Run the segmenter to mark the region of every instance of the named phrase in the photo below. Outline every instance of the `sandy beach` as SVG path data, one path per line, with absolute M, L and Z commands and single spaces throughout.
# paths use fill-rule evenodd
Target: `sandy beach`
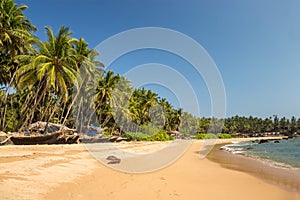
M 54 145 L 24 146 L 4 146 L 0 148 L 0 189 L 1 199 L 125 199 L 211 199 L 262 199 L 283 200 L 288 199 L 293 200 L 300 199 L 299 191 L 282 187 L 282 183 L 275 178 L 271 181 L 265 177 L 260 177 L 246 170 L 243 171 L 234 167 L 230 167 L 232 158 L 228 156 L 219 162 L 218 155 L 213 150 L 213 155 L 208 158 L 200 159 L 198 153 L 203 141 L 194 141 L 178 160 L 167 166 L 154 172 L 134 174 L 121 172 L 113 169 L 94 158 L 89 152 L 84 145 Z M 117 144 L 119 148 L 137 154 L 148 155 L 160 149 L 164 150 L 169 148 L 173 151 L 171 143 L 153 142 L 134 142 Z M 217 143 L 228 143 L 242 139 L 218 140 Z M 126 164 L 126 159 L 122 159 L 120 164 L 115 164 L 114 166 Z M 270 170 L 268 177 L 277 175 Z M 161 161 L 165 156 L 156 158 Z M 234 161 L 232 166 L 240 164 Z

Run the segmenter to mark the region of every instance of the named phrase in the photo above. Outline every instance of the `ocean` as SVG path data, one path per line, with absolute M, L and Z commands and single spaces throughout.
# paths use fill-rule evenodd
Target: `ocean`
M 229 144 L 221 148 L 234 154 L 241 154 L 247 156 L 253 157 L 264 161 L 269 163 L 274 166 L 278 167 L 289 168 L 300 168 L 300 137 L 297 138 L 294 138 L 286 140 L 282 139 L 283 140 L 279 140 L 278 139 L 279 143 L 274 141 L 269 141 L 266 143 L 258 144 L 260 143 L 250 141 L 248 142 L 242 142 Z

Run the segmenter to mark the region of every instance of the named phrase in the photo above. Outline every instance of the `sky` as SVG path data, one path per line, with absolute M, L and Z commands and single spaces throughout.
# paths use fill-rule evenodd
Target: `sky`
M 50 26 L 57 32 L 61 24 L 70 27 L 74 37 L 82 37 L 89 43 L 89 47 L 93 48 L 110 37 L 121 32 L 135 28 L 150 27 L 159 27 L 174 30 L 191 38 L 201 45 L 213 61 L 218 69 L 224 84 L 226 99 L 226 116 L 242 115 L 247 116 L 269 117 L 275 115 L 289 117 L 294 116 L 300 117 L 300 11 L 300 1 L 296 0 L 279 1 L 275 0 L 251 0 L 247 1 L 233 0 L 212 0 L 208 1 L 194 0 L 179 1 L 171 0 L 111 0 L 107 1 L 95 0 L 45 0 L 41 1 L 31 0 L 17 0 L 17 4 L 24 4 L 29 7 L 24 13 L 39 30 L 35 34 L 43 40 L 46 40 L 44 26 Z M 201 76 L 196 76 L 191 64 L 179 56 L 171 53 L 155 49 L 145 49 L 134 51 L 122 56 L 113 62 L 109 68 L 117 73 L 126 74 L 137 66 L 149 63 L 159 63 L 177 71 L 188 81 L 197 98 L 199 109 L 192 105 L 185 105 L 184 109 L 196 115 L 205 116 L 212 116 L 212 102 L 209 87 Z M 168 85 L 155 84 L 150 82 L 142 87 L 152 89 L 161 96 L 166 98 L 176 107 L 181 107 L 182 99 L 178 98 L 178 91 L 171 90 Z M 176 86 L 176 81 L 180 92 L 186 90 L 184 84 L 179 84 L 179 78 L 172 81 L 172 87 Z M 165 78 L 172 80 L 168 72 L 162 72 Z M 145 80 L 152 75 L 145 74 L 140 76 Z M 99 59 L 101 60 L 101 51 Z

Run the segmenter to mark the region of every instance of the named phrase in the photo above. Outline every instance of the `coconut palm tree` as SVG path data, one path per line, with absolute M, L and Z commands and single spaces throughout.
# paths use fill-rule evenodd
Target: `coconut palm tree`
M 36 31 L 36 27 L 32 25 L 28 19 L 24 16 L 23 11 L 28 8 L 25 5 L 17 6 L 13 0 L 2 0 L 0 3 L 0 57 L 0 84 L 9 84 L 13 76 L 14 72 L 17 68 L 17 64 L 14 58 L 18 55 L 28 51 L 28 49 L 31 49 L 31 41 L 33 37 L 30 31 Z
M 74 55 L 77 62 L 77 66 L 79 71 L 81 80 L 80 84 L 78 88 L 69 88 L 69 90 L 73 90 L 73 96 L 70 101 L 67 111 L 62 124 L 65 124 L 69 116 L 72 107 L 74 112 L 73 114 L 78 116 L 78 110 L 80 110 L 79 105 L 82 105 L 82 103 L 77 103 L 85 100 L 83 98 L 91 97 L 91 95 L 94 95 L 94 91 L 91 93 L 86 90 L 94 89 L 96 84 L 95 81 L 100 78 L 104 68 L 104 64 L 99 61 L 95 58 L 100 54 L 96 50 L 92 49 L 91 51 L 88 47 L 88 43 L 82 38 L 78 39 L 80 40 L 75 41 L 74 46 Z M 89 98 L 91 103 L 92 101 L 90 100 L 94 98 Z M 92 86 L 92 88 L 89 87 Z
M 116 85 L 122 76 L 118 75 L 114 75 L 114 72 L 110 71 L 109 71 L 104 74 L 104 76 L 100 77 L 96 90 L 95 98 L 96 106 L 95 110 L 96 110 L 99 119 L 100 125 L 104 126 L 111 120 L 112 116 L 111 104 L 113 99 L 112 96 L 114 90 Z
M 6 122 L 7 112 L 10 108 L 7 106 L 12 105 L 7 101 L 13 101 L 7 98 L 9 97 L 13 97 L 8 95 L 10 88 L 15 86 L 15 72 L 18 67 L 18 63 L 15 56 L 26 53 L 30 49 L 32 48 L 31 43 L 33 36 L 30 31 L 35 31 L 36 29 L 29 21 L 24 15 L 23 11 L 28 7 L 23 5 L 19 6 L 16 5 L 13 0 L 2 0 L 0 3 L 0 80 L 1 90 L 5 91 L 0 99 L 0 129 L 4 130 L 6 126 L 7 128 Z
M 52 92 L 61 98 L 57 98 L 66 104 L 69 96 L 69 88 L 74 86 L 78 87 L 80 80 L 78 69 L 76 56 L 74 54 L 74 50 L 73 45 L 76 41 L 76 39 L 70 37 L 71 33 L 68 28 L 62 26 L 57 35 L 54 35 L 53 31 L 50 27 L 46 27 L 46 33 L 49 39 L 45 42 L 37 41 L 37 53 L 20 56 L 19 58 L 28 62 L 21 66 L 17 71 L 18 88 L 22 89 L 23 87 L 35 88 L 36 91 L 33 99 L 34 103 L 26 117 L 24 125 L 28 120 L 33 118 L 34 111 L 40 103 L 46 103 L 48 99 L 45 98 L 47 93 Z
M 150 122 L 150 118 L 149 114 L 150 108 L 158 103 L 157 94 L 149 90 L 142 88 L 143 89 L 138 89 L 134 90 L 130 103 L 129 107 L 131 114 L 132 118 L 137 125 L 142 125 L 146 124 Z

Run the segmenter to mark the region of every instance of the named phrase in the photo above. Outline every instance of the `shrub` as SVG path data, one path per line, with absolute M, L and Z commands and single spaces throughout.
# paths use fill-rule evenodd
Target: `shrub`
M 158 131 L 153 137 L 153 139 L 156 141 L 163 141 L 172 140 L 173 138 L 173 137 L 168 135 L 166 131 L 162 130 Z
M 152 137 L 146 134 L 139 132 L 136 133 L 128 132 L 124 134 L 124 137 L 130 139 L 130 140 L 139 141 L 153 141 Z
M 110 137 L 110 133 L 108 131 L 104 131 L 103 130 L 102 135 L 106 137 Z
M 139 129 L 139 131 L 147 135 L 153 135 L 159 131 L 159 129 L 157 127 L 153 126 L 150 124 L 148 125 L 142 125 Z
M 124 135 L 124 137 L 130 139 L 130 140 L 139 141 L 166 141 L 174 139 L 173 137 L 168 135 L 166 131 L 162 130 L 159 130 L 152 136 L 149 135 L 141 132 L 134 133 L 132 132 L 126 132 Z
M 224 133 L 219 133 L 218 136 L 220 139 L 228 139 L 233 138 L 230 134 Z
M 197 139 L 217 139 L 218 138 L 217 135 L 216 135 L 212 133 L 207 133 L 209 134 L 196 134 L 195 137 Z

